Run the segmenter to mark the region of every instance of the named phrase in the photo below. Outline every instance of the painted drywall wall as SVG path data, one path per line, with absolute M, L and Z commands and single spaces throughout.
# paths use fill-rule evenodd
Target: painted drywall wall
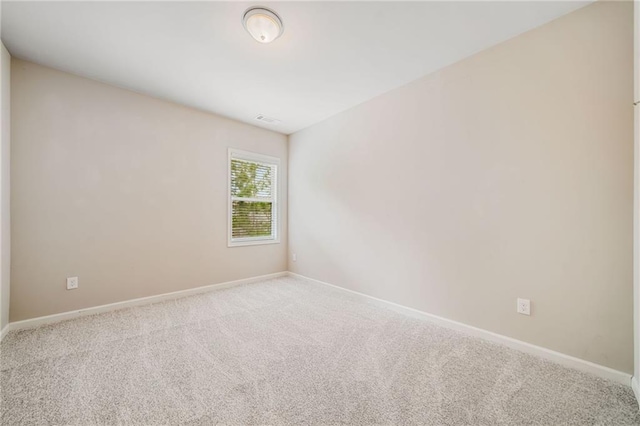
M 284 135 L 117 88 L 20 60 L 12 62 L 12 148 L 11 169 L 12 255 L 11 322 L 19 320 L 286 270 L 287 213 L 287 139 Z M 227 248 L 228 147 L 279 157 L 282 162 L 280 173 L 281 244 Z M 79 276 L 79 289 L 66 291 L 66 277 Z
M 640 3 L 636 0 L 634 2 L 634 259 L 634 315 L 633 319 L 634 325 L 634 384 L 633 386 L 636 397 L 640 405 L 640 382 L 638 378 L 640 374 L 640 262 L 640 103 L 640 80 Z
M 11 253 L 10 220 L 10 96 L 11 55 L 0 41 L 0 109 L 1 113 L 0 120 L 0 330 L 4 328 L 9 322 L 10 298 L 10 257 Z
M 541 346 L 629 373 L 633 371 L 632 293 L 633 281 L 633 16 L 631 3 L 611 2 L 591 5 L 290 136 L 289 151 L 289 249 L 298 259 L 288 263 L 291 271 Z M 518 296 L 532 300 L 532 316 L 515 313 Z

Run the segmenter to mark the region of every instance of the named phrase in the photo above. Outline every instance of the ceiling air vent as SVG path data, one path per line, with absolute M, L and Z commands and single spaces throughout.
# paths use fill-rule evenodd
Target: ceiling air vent
M 282 121 L 272 118 L 268 117 L 262 114 L 261 114 L 257 116 L 256 115 L 256 120 L 260 121 L 267 124 L 276 125 L 280 123 Z

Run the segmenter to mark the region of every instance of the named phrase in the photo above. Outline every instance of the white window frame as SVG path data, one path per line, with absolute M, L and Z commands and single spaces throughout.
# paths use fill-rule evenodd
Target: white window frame
M 280 243 L 280 193 L 279 188 L 280 158 L 265 155 L 231 148 L 228 148 L 228 160 L 227 164 L 228 178 L 227 186 L 228 190 L 228 247 L 236 247 Z M 233 202 L 235 198 L 231 193 L 231 163 L 232 159 L 248 161 L 276 166 L 276 171 L 272 177 L 272 236 L 233 238 L 232 233 L 232 214 Z

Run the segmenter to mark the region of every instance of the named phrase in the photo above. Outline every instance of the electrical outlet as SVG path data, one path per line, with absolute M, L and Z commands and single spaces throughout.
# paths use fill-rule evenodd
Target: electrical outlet
M 517 301 L 517 312 L 520 314 L 526 315 L 530 315 L 530 301 L 531 300 L 518 298 Z
M 70 277 L 68 278 L 67 279 L 67 290 L 77 289 L 79 284 L 78 279 L 78 277 Z
M 295 262 L 297 261 L 297 256 L 294 252 L 292 255 L 292 261 Z

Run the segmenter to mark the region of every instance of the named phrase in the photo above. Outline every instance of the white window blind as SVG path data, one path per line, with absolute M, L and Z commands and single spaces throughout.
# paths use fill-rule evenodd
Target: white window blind
M 229 150 L 229 157 L 229 242 L 229 246 L 259 244 L 278 242 L 278 226 L 277 179 L 279 159 L 236 150 Z

